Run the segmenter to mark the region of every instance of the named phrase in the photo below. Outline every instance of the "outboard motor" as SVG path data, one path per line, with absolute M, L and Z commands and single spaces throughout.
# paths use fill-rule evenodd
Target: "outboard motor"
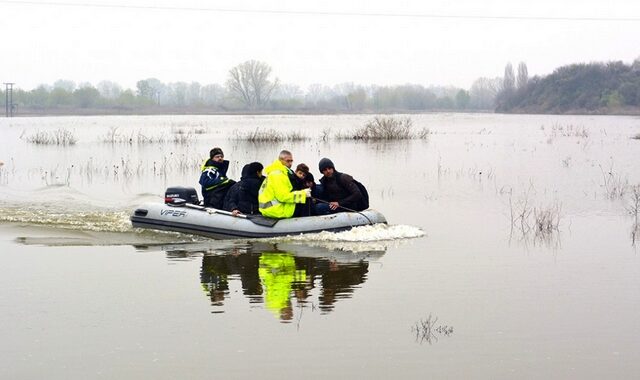
M 195 189 L 191 187 L 181 187 L 170 187 L 166 189 L 165 194 L 165 204 L 173 206 L 182 206 L 186 203 L 195 204 L 199 204 L 199 199 L 197 193 Z

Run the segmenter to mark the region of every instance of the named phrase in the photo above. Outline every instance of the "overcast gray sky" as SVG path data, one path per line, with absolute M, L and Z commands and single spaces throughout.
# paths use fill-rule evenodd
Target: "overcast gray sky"
M 229 68 L 250 58 L 268 62 L 282 82 L 306 86 L 313 83 L 334 84 L 345 82 L 382 85 L 410 83 L 459 86 L 467 89 L 476 78 L 501 76 L 506 63 L 527 62 L 530 75 L 551 73 L 558 66 L 579 62 L 619 60 L 629 63 L 640 56 L 640 1 L 546 0 L 527 1 L 513 0 L 402 1 L 372 0 L 276 1 L 120 0 L 0 1 L 0 82 L 16 82 L 18 87 L 28 89 L 60 79 L 96 83 L 102 80 L 112 80 L 126 87 L 134 87 L 137 80 L 152 77 L 168 82 L 225 83 Z

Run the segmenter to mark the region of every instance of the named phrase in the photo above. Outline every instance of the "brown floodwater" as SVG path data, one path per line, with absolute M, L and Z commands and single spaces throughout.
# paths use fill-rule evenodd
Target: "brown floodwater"
M 636 117 L 430 114 L 410 115 L 417 130 L 428 127 L 427 139 L 378 143 L 321 138 L 329 128 L 330 137 L 362 126 L 372 116 L 182 116 L 26 118 L 0 119 L 0 309 L 0 379 L 52 378 L 287 378 L 298 376 L 313 378 L 637 378 L 640 374 L 640 260 L 636 239 L 640 234 L 634 214 L 634 186 L 640 185 L 640 119 Z M 167 185 L 197 185 L 199 166 L 213 146 L 221 146 L 231 163 L 230 177 L 237 178 L 243 165 L 254 160 L 269 164 L 283 147 L 293 152 L 296 163 L 306 162 L 318 179 L 317 163 L 322 156 L 332 158 L 337 169 L 353 175 L 368 187 L 372 207 L 384 213 L 391 225 L 355 229 L 349 232 L 263 240 L 218 241 L 182 234 L 133 230 L 127 218 L 138 203 L 161 200 Z M 236 135 L 256 130 L 301 131 L 309 140 L 277 143 L 248 143 Z M 64 129 L 77 139 L 75 145 L 35 144 L 36 135 L 53 138 Z

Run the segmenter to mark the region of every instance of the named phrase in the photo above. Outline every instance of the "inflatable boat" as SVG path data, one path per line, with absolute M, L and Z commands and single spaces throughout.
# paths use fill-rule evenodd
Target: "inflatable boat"
M 283 219 L 272 219 L 257 215 L 239 215 L 235 216 L 230 212 L 207 207 L 199 205 L 197 195 L 192 188 L 169 188 L 165 196 L 165 203 L 148 203 L 138 206 L 130 217 L 133 227 L 138 228 L 161 230 L 187 233 L 219 239 L 250 238 L 262 238 L 273 237 L 330 231 L 334 232 L 348 230 L 354 227 L 382 223 L 387 223 L 385 217 L 379 212 L 371 209 L 360 212 L 342 212 L 328 215 Z

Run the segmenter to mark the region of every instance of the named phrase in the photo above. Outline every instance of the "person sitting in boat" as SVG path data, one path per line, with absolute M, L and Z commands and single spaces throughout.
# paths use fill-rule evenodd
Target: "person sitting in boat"
M 361 211 L 368 208 L 368 195 L 363 186 L 350 175 L 336 171 L 333 162 L 327 158 L 322 158 L 319 163 L 319 169 L 323 176 L 320 180 L 323 189 L 322 198 L 325 202 L 316 204 L 316 214 L 323 215 L 337 212 L 354 210 L 355 211 Z
M 227 172 L 229 165 L 229 161 L 224 159 L 224 154 L 221 148 L 215 147 L 210 152 L 210 157 L 202 166 L 202 172 L 199 181 L 202 187 L 202 193 L 204 200 L 204 206 L 219 209 L 223 208 L 223 203 L 226 193 L 235 182 L 227 177 Z
M 291 168 L 293 161 L 292 153 L 286 150 L 282 150 L 276 160 L 265 169 L 266 177 L 260 188 L 258 198 L 260 211 L 263 216 L 280 219 L 285 218 L 292 218 L 296 209 L 296 204 L 304 204 L 307 198 L 311 196 L 311 189 L 298 190 L 294 190 L 293 184 L 297 178 Z
M 232 186 L 227 193 L 224 200 L 224 209 L 231 212 L 236 216 L 241 213 L 244 214 L 259 214 L 258 205 L 258 195 L 260 187 L 264 179 L 262 173 L 263 165 L 258 162 L 253 162 L 244 166 L 242 170 L 241 180 Z
M 308 173 L 309 175 L 309 168 L 306 164 L 302 163 L 301 163 L 297 165 L 295 172 L 294 172 L 297 178 L 296 179 L 296 183 L 294 184 L 294 188 L 300 189 L 304 189 L 306 187 L 305 184 L 305 179 L 307 175 Z
M 297 188 L 294 184 L 294 188 L 298 189 L 304 189 L 308 188 L 311 189 L 311 195 L 313 199 L 313 202 L 307 202 L 303 205 L 297 205 L 296 211 L 294 216 L 310 216 L 315 215 L 315 198 L 321 198 L 321 193 L 322 185 L 316 184 L 313 174 L 309 170 L 309 168 L 306 164 L 302 163 L 297 165 L 295 173 L 297 178 Z

